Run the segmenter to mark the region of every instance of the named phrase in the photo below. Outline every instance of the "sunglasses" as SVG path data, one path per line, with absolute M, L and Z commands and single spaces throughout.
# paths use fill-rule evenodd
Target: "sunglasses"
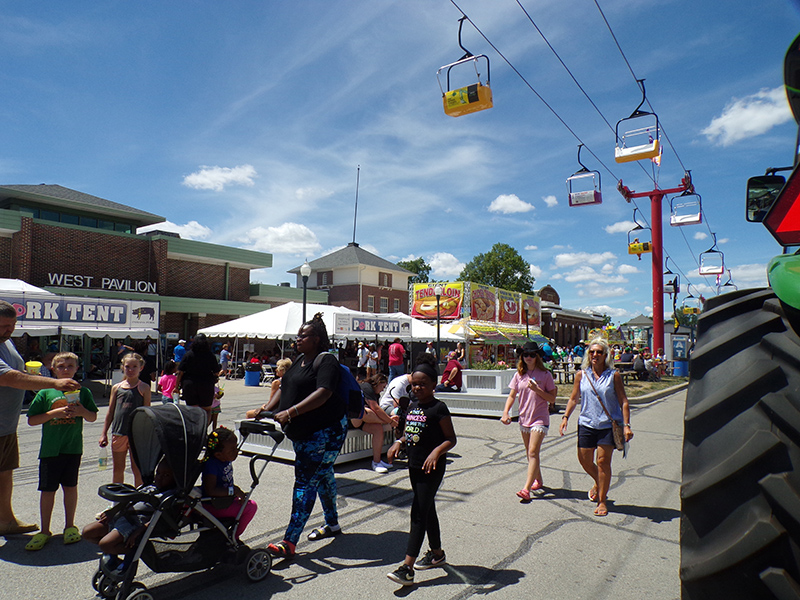
M 590 349 L 589 354 L 597 354 L 604 355 L 605 353 L 605 351 L 601 350 L 591 350 Z
M 538 353 L 532 352 L 523 352 L 522 355 L 523 357 L 528 358 L 538 356 Z

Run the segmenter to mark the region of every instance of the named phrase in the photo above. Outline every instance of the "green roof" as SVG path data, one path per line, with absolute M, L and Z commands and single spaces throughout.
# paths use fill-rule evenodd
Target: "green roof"
M 0 209 L 15 203 L 30 204 L 40 206 L 49 206 L 83 212 L 93 216 L 102 215 L 113 217 L 134 224 L 138 227 L 164 222 L 165 218 L 154 214 L 74 190 L 58 185 L 40 184 L 36 185 L 0 185 Z

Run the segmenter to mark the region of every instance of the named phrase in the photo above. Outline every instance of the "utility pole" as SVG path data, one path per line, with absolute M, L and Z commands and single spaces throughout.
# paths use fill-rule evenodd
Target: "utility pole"
M 679 187 L 667 189 L 661 189 L 657 187 L 650 191 L 637 193 L 630 190 L 619 180 L 617 188 L 629 204 L 633 198 L 649 197 L 651 205 L 652 255 L 653 319 L 653 346 L 650 350 L 654 353 L 660 348 L 664 348 L 663 255 L 662 220 L 662 198 L 668 194 L 680 194 L 686 192 L 692 193 L 694 188 L 691 179 L 691 175 L 687 172 L 684 176 Z

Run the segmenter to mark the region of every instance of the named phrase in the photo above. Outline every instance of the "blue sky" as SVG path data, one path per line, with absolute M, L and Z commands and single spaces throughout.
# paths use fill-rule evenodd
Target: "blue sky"
M 707 224 L 681 228 L 664 226 L 664 241 L 673 272 L 680 268 L 696 294 L 714 295 L 715 279 L 698 276 L 697 255 L 711 246 L 713 231 L 736 286 L 764 286 L 766 262 L 781 251 L 764 227 L 744 221 L 745 179 L 791 162 L 797 128 L 782 93 L 782 55 L 800 28 L 798 5 L 786 0 L 712 2 L 708 0 L 598 0 L 635 74 L 646 79 L 647 95 L 678 155 L 667 145 L 659 168 L 614 163 L 614 134 L 551 52 L 516 0 L 457 0 L 458 6 L 604 164 L 584 150 L 583 163 L 601 172 L 604 203 L 596 206 L 568 207 L 565 179 L 577 170 L 577 140 L 468 21 L 464 24 L 463 43 L 472 53 L 489 55 L 494 108 L 455 119 L 444 115 L 435 70 L 462 57 L 457 42 L 459 10 L 446 0 L 362 0 L 274 2 L 0 2 L 0 121 L 0 184 L 58 184 L 162 215 L 184 237 L 273 253 L 274 268 L 253 272 L 253 280 L 273 284 L 293 280 L 285 271 L 351 242 L 357 165 L 361 167 L 356 242 L 391 261 L 423 256 L 439 279 L 454 279 L 467 261 L 501 241 L 515 247 L 530 264 L 538 286 L 550 283 L 560 292 L 563 307 L 599 309 L 619 322 L 652 310 L 649 256 L 628 256 L 626 244 L 634 210 L 615 189 L 615 177 L 637 192 L 653 189 L 652 174 L 663 189 L 676 186 L 687 167 L 702 198 Z M 593 0 L 519 1 L 611 125 L 637 107 L 641 95 Z M 474 71 L 453 70 L 454 85 L 474 83 Z M 649 201 L 637 201 L 649 222 Z

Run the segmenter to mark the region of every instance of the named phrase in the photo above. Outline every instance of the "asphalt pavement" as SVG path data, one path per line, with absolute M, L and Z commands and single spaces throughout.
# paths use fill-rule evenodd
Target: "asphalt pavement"
M 400 465 L 384 476 L 370 471 L 369 459 L 336 467 L 342 536 L 312 543 L 302 537 L 295 559 L 276 561 L 272 574 L 260 583 L 249 583 L 242 567 L 222 566 L 199 573 L 155 574 L 141 562 L 137 579 L 146 585 L 156 599 L 299 598 L 353 599 L 398 596 L 419 599 L 462 599 L 489 595 L 494 599 L 679 599 L 679 493 L 683 411 L 686 394 L 684 390 L 652 402 L 631 406 L 631 420 L 635 435 L 627 460 L 615 451 L 608 517 L 594 517 L 592 504 L 587 498 L 590 480 L 578 465 L 574 416 L 567 436 L 558 437 L 559 417 L 553 419 L 541 455 L 546 495 L 524 504 L 514 494 L 525 482 L 526 460 L 517 423 L 506 426 L 491 418 L 453 417 L 458 443 L 449 456 L 446 476 L 436 499 L 448 563 L 446 567 L 417 572 L 415 586 L 405 589 L 385 578 L 404 558 L 412 497 L 406 471 Z M 64 547 L 59 533 L 38 553 L 23 550 L 29 536 L 0 537 L 0 594 L 3 598 L 72 600 L 96 597 L 90 583 L 97 566 L 97 548 L 85 541 Z M 281 540 L 289 517 L 293 477 L 292 464 L 276 461 L 269 464 L 253 497 L 260 508 L 242 538 L 253 548 Z M 101 408 L 97 422 L 84 427 L 85 447 L 80 476 L 77 525 L 85 525 L 108 504 L 95 493 L 99 485 L 110 482 L 111 470 L 97 469 L 97 442 L 108 401 L 98 393 L 95 398 Z M 29 427 L 23 414 L 19 426 L 22 467 L 15 472 L 14 508 L 20 520 L 38 523 L 38 454 L 40 427 Z M 269 388 L 245 387 L 241 380 L 227 382 L 220 424 L 230 426 L 244 411 L 265 401 Z M 236 483 L 243 488 L 250 484 L 246 456 L 234 462 Z M 63 510 L 59 492 L 53 518 L 53 532 L 63 530 Z M 318 504 L 305 532 L 323 523 Z

